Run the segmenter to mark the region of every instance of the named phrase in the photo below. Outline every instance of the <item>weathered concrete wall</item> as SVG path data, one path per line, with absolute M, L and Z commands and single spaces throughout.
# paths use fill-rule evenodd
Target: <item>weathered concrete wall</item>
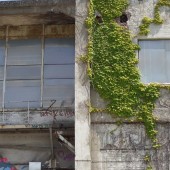
M 116 123 L 116 118 L 112 117 L 112 116 L 105 113 L 97 113 L 91 115 L 91 142 L 92 164 L 92 170 L 145 170 L 147 165 L 144 160 L 145 154 L 151 154 L 153 169 L 156 170 L 166 170 L 170 169 L 169 154 L 170 145 L 169 144 L 170 132 L 169 134 L 170 122 L 170 93 L 166 90 L 161 90 L 161 95 L 159 99 L 156 103 L 156 107 L 154 111 L 154 114 L 159 120 L 157 124 L 158 136 L 158 142 L 162 145 L 158 151 L 152 149 L 150 141 L 147 137 L 144 127 L 141 123 L 137 122 L 133 123 L 124 122 L 122 125 L 118 126 Z M 137 35 L 139 26 L 141 21 L 144 16 L 153 17 L 153 8 L 157 0 L 141 1 L 134 0 L 130 0 L 130 5 L 128 10 L 131 14 L 131 18 L 128 22 L 128 26 L 133 35 Z M 163 25 L 150 25 L 151 33 L 147 36 L 139 36 L 133 41 L 137 42 L 138 39 L 164 39 L 162 38 L 170 39 L 170 21 L 169 8 L 161 8 L 161 15 L 165 21 Z M 105 106 L 105 103 L 103 101 L 93 89 L 91 89 L 91 99 L 93 105 L 100 108 Z
M 61 12 L 73 17 L 75 16 L 75 0 L 18 0 L 14 1 L 0 1 L 0 14 L 4 15 L 9 14 L 25 14 L 34 13 L 34 14 L 38 13 L 55 12 Z
M 28 25 L 47 24 L 74 24 L 75 10 L 75 0 L 28 0 L 18 0 L 16 1 L 0 1 L 0 25 Z
M 52 109 L 54 110 L 42 111 L 29 111 L 31 112 L 25 111 L 13 111 L 5 112 L 4 115 L 1 111 L 0 116 L 0 125 L 4 126 L 5 125 L 23 125 L 35 127 L 41 127 L 41 126 L 45 128 L 46 127 L 50 127 L 54 126 L 54 127 L 58 126 L 73 127 L 74 125 L 74 117 L 75 119 L 74 109 Z
M 76 54 L 75 73 L 75 152 L 76 156 L 75 161 L 75 169 L 78 170 L 91 170 L 91 163 L 90 142 L 90 115 L 88 109 L 87 103 L 90 99 L 90 86 L 89 81 L 86 74 L 86 64 L 84 64 L 80 62 L 78 62 L 78 58 L 86 54 L 87 48 L 87 43 L 88 39 L 87 34 L 87 30 L 85 26 L 85 20 L 87 16 L 88 6 L 88 0 L 76 0 L 76 9 L 75 36 L 75 49 Z
M 169 138 L 170 136 L 169 131 L 170 125 L 169 123 L 163 124 L 157 124 L 157 128 L 159 132 L 158 135 L 158 139 L 162 147 L 157 151 L 153 150 L 151 146 L 150 141 L 147 137 L 145 133 L 144 126 L 141 124 L 123 124 L 119 126 L 113 123 L 111 124 L 105 123 L 103 124 L 93 124 L 92 127 L 92 169 L 95 170 L 146 170 L 146 165 L 144 159 L 145 155 L 151 154 L 153 169 L 158 170 L 167 170 L 170 168 L 169 159 Z
M 141 1 L 141 2 L 133 0 L 128 0 L 130 1 L 130 5 L 128 10 L 131 14 L 131 17 L 128 23 L 129 28 L 133 35 L 135 35 L 137 34 L 139 30 L 139 26 L 143 17 L 147 16 L 153 18 L 154 5 L 156 4 L 157 0 Z M 166 7 L 162 7 L 161 10 L 161 15 L 164 20 L 164 24 L 160 25 L 151 24 L 150 28 L 151 32 L 150 33 L 147 37 L 145 36 L 140 36 L 136 37 L 139 39 L 154 38 L 170 38 L 170 32 L 169 28 L 170 24 L 170 8 Z

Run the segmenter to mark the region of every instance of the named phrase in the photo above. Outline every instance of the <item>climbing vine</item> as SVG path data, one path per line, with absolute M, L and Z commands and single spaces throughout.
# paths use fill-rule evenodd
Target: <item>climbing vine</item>
M 117 116 L 120 118 L 128 118 L 135 117 L 144 123 L 147 133 L 153 143 L 153 148 L 158 146 L 156 138 L 155 122 L 155 118 L 153 116 L 154 103 L 159 96 L 159 88 L 153 84 L 149 85 L 145 85 L 140 82 L 140 77 L 139 72 L 136 66 L 137 62 L 136 55 L 136 50 L 139 50 L 139 46 L 133 43 L 130 33 L 126 28 L 120 25 L 116 22 L 116 18 L 120 17 L 121 15 L 126 9 L 128 5 L 128 0 L 90 0 L 89 15 L 86 21 L 86 24 L 88 28 L 89 37 L 88 50 L 88 55 L 81 57 L 82 61 L 87 62 L 88 68 L 88 73 L 93 87 L 95 88 L 102 98 L 106 100 L 108 104 L 105 110 L 109 113 Z M 96 13 L 100 14 L 102 22 L 99 23 L 95 16 Z M 98 110 L 91 108 L 91 112 Z
M 158 25 L 163 23 L 163 20 L 160 15 L 160 7 L 161 7 L 165 6 L 170 7 L 170 1 L 168 0 L 159 0 L 157 4 L 155 5 L 154 12 L 154 17 L 153 19 L 146 17 L 143 18 L 140 26 L 139 27 L 139 35 L 148 35 L 149 31 L 150 33 L 149 27 L 151 23 L 155 24 L 159 24 Z
M 152 170 L 151 162 L 151 158 L 149 154 L 147 154 L 146 156 L 145 154 L 144 160 L 146 164 L 147 165 L 146 170 Z

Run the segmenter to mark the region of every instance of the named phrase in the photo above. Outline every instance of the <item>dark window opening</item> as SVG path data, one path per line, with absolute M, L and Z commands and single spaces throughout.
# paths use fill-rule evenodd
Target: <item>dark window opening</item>
M 121 15 L 120 18 L 120 23 L 125 23 L 129 20 L 128 19 L 127 13 L 126 15 L 125 13 Z

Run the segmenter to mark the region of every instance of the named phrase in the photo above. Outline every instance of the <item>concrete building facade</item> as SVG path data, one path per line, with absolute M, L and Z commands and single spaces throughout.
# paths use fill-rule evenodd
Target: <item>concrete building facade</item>
M 15 169 L 29 169 L 29 162 L 41 162 L 43 169 L 53 168 L 57 169 L 108 170 L 142 170 L 146 169 L 147 165 L 144 158 L 147 154 L 151 154 L 151 163 L 154 170 L 166 170 L 170 169 L 169 156 L 169 105 L 170 95 L 168 90 L 161 90 L 161 95 L 159 99 L 156 103 L 154 114 L 158 119 L 157 125 L 158 133 L 158 140 L 161 145 L 159 150 L 152 149 L 151 143 L 146 134 L 145 129 L 142 123 L 136 122 L 130 123 L 125 121 L 123 124 L 118 126 L 115 118 L 106 113 L 89 113 L 88 103 L 90 100 L 93 106 L 98 107 L 105 106 L 105 102 L 101 99 L 94 89 L 90 88 L 90 83 L 86 72 L 87 66 L 85 63 L 79 62 L 79 58 L 87 53 L 88 36 L 85 21 L 88 15 L 89 0 L 51 0 L 28 1 L 25 0 L 21 1 L 14 1 L 0 2 L 0 47 L 2 61 L 0 60 L 2 74 L 0 81 L 1 85 L 0 100 L 2 104 L 0 117 L 1 121 L 0 146 L 0 168 Z M 141 47 L 141 51 L 136 53 L 137 57 L 144 62 L 139 62 L 139 66 L 141 70 L 142 81 L 145 83 L 151 82 L 158 79 L 162 83 L 168 83 L 168 65 L 165 65 L 168 61 L 162 63 L 163 60 L 159 58 L 160 54 L 167 58 L 169 54 L 170 23 L 169 8 L 165 7 L 161 8 L 161 15 L 164 20 L 163 25 L 150 25 L 150 32 L 148 36 L 141 36 L 137 35 L 142 18 L 145 16 L 153 17 L 153 11 L 157 0 L 142 1 L 134 0 L 129 0 L 129 6 L 127 10 L 131 16 L 127 23 L 129 29 L 134 36 L 135 34 L 134 42 L 138 43 Z M 155 68 L 145 68 L 146 62 L 152 62 L 153 59 L 156 65 L 161 65 L 160 76 L 156 77 L 149 71 Z M 141 53 L 149 54 L 154 52 L 156 59 L 140 58 Z M 57 61 L 53 55 L 58 57 Z M 166 72 L 167 76 L 162 77 Z
M 1 62 L 0 67 L 0 125 L 0 168 L 5 169 L 29 169 L 29 162 L 40 162 L 36 164 L 41 166 L 42 169 L 56 168 L 59 169 L 74 169 L 75 152 L 74 149 L 74 121 L 75 117 L 74 104 L 74 89 L 75 35 L 75 0 L 61 1 L 62 0 L 47 1 L 18 1 L 0 1 L 0 13 L 1 17 L 0 22 L 0 58 Z

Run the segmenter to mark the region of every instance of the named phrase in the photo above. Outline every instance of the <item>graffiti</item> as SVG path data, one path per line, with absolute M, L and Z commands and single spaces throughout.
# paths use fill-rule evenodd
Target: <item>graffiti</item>
M 57 153 L 61 160 L 62 159 L 65 161 L 73 161 L 75 159 L 75 155 L 72 153 L 67 153 L 64 151 L 61 151 L 57 152 Z
M 6 158 L 1 157 L 0 160 L 0 170 L 17 170 L 13 165 L 9 163 L 8 159 Z
M 3 162 L 5 163 L 9 161 L 8 160 L 7 158 L 0 158 L 0 163 Z
M 49 110 L 47 111 L 48 110 L 41 112 L 41 118 L 42 116 L 46 116 L 50 115 L 54 117 L 54 119 L 57 119 L 57 117 L 60 117 L 58 116 L 63 117 L 70 118 L 75 116 L 73 115 L 75 115 L 73 110 L 61 110 L 63 111 L 56 110 L 58 111 L 54 110 Z
M 17 168 L 9 163 L 2 163 L 4 164 L 0 164 L 0 170 L 28 170 L 29 169 L 27 165 L 21 165 L 17 166 Z
M 16 167 L 9 162 L 8 158 L 4 157 L 3 158 L 0 154 L 0 170 L 28 170 L 28 165 L 17 165 Z

